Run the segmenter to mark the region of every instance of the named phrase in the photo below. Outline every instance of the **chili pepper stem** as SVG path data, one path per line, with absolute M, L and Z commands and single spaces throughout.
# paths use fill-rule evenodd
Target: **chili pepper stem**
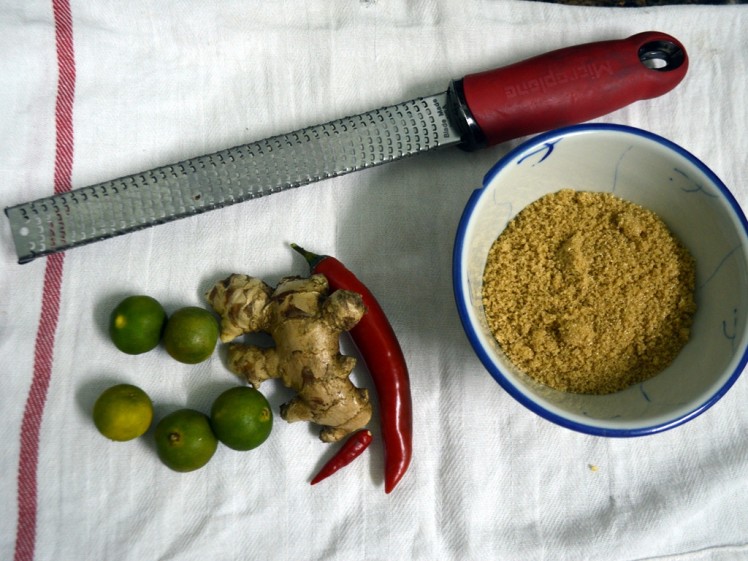
M 310 269 L 314 269 L 326 256 L 316 254 L 312 252 L 306 250 L 302 247 L 294 243 L 291 243 L 290 246 L 305 258 L 309 265 Z

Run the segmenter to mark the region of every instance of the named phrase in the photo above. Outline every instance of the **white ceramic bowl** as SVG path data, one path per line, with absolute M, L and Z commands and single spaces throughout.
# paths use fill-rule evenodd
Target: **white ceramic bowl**
M 469 341 L 486 369 L 507 392 L 534 412 L 551 421 L 571 429 L 600 436 L 638 436 L 664 431 L 691 420 L 717 402 L 737 380 L 748 359 L 748 223 L 739 205 L 722 181 L 693 155 L 668 140 L 643 130 L 617 125 L 586 124 L 557 130 L 533 138 L 507 154 L 485 175 L 483 187 L 473 193 L 465 209 L 457 233 L 453 259 L 453 282 L 458 311 Z M 650 380 L 613 394 L 598 396 L 566 393 L 542 386 L 515 368 L 504 355 L 488 328 L 481 301 L 482 277 L 489 248 L 517 212 L 540 197 L 564 188 L 588 191 L 606 191 L 656 212 L 691 252 L 696 261 L 696 312 L 690 340 L 669 367 Z

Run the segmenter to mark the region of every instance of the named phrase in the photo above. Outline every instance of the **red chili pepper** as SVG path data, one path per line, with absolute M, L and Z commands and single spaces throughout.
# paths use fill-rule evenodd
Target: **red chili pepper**
M 371 442 L 373 438 L 371 431 L 364 429 L 356 432 L 349 436 L 337 453 L 324 465 L 316 476 L 311 480 L 311 485 L 318 483 L 352 462 L 356 458 L 361 455 Z
M 369 289 L 349 270 L 338 260 L 329 256 L 311 253 L 292 243 L 292 248 L 302 254 L 308 262 L 313 273 L 324 274 L 332 290 L 345 289 L 361 294 L 367 310 L 360 322 L 349 332 L 370 372 L 378 395 L 385 463 L 385 492 L 390 493 L 402 478 L 409 466 L 412 454 L 412 406 L 409 377 L 406 362 L 398 340 L 383 310 Z

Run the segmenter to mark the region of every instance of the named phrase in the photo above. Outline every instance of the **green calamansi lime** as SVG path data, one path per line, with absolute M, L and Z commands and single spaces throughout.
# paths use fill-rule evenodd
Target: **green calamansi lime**
M 272 431 L 273 417 L 269 403 L 262 393 L 256 389 L 245 386 L 239 386 L 225 391 L 216 398 L 211 409 L 211 426 L 218 439 L 227 446 L 235 450 L 244 451 L 253 449 L 264 443 Z
M 205 414 L 193 409 L 180 409 L 169 414 L 159 421 L 155 429 L 155 437 L 158 456 L 165 465 L 177 472 L 187 472 L 196 470 L 204 466 L 212 457 L 217 449 L 218 441 L 210 426 L 209 418 Z
M 109 327 L 109 334 L 116 347 L 123 352 L 134 355 L 144 353 L 151 350 L 157 346 L 160 340 L 167 317 L 163 308 L 159 302 L 150 296 L 142 295 L 134 295 L 124 299 L 115 307 L 110 316 Z
M 93 408 L 93 421 L 99 432 L 108 438 L 115 441 L 128 441 L 143 435 L 150 427 L 153 417 L 153 407 L 151 399 L 142 389 L 130 384 L 119 384 L 106 389 L 97 399 Z
M 215 317 L 208 311 L 199 307 L 185 307 L 176 311 L 167 321 L 163 336 L 163 343 L 168 353 L 176 360 L 188 364 L 195 364 L 203 361 L 210 357 L 214 350 L 219 336 L 219 326 Z

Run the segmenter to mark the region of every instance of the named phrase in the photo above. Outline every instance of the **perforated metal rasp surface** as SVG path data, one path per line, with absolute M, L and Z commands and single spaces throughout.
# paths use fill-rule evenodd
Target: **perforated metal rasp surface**
M 11 207 L 6 209 L 19 261 L 24 263 L 45 255 L 258 197 L 406 157 L 441 146 L 460 143 L 460 133 L 446 116 L 448 94 L 444 92 L 262 140 L 136 174 Z

